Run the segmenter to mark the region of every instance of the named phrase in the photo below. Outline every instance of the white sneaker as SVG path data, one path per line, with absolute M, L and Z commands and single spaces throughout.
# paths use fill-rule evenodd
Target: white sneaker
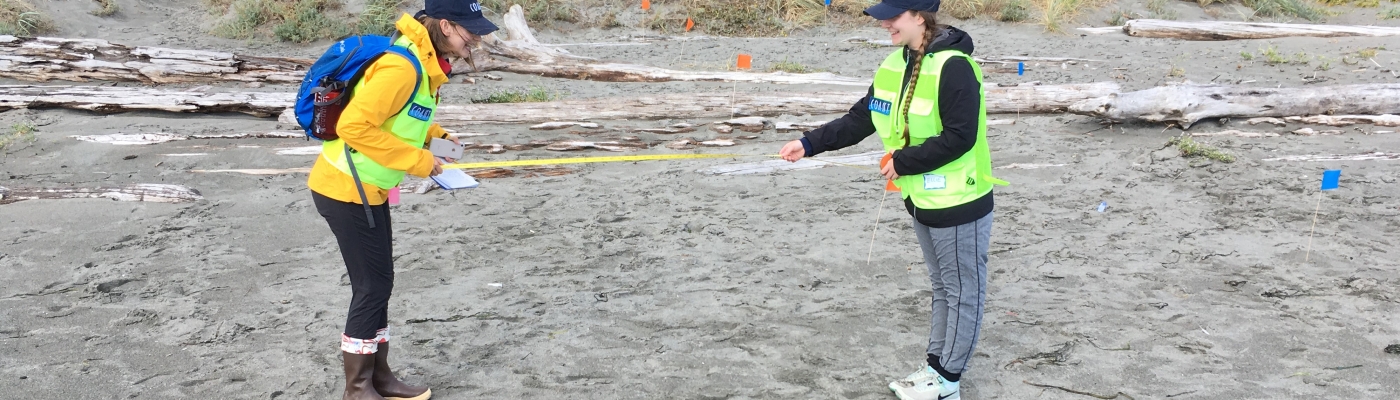
M 930 366 L 926 366 L 903 379 L 894 381 L 889 384 L 889 389 L 894 392 L 899 399 L 904 400 L 960 400 L 959 382 L 948 382 Z

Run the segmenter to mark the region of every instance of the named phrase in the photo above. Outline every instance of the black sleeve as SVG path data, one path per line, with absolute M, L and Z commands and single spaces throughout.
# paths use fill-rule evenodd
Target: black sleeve
M 949 58 L 942 68 L 939 91 L 939 113 L 943 127 L 942 133 L 916 146 L 896 151 L 892 157 L 896 173 L 902 176 L 923 174 L 937 169 L 961 157 L 975 146 L 980 122 L 980 110 L 982 99 L 981 87 L 967 59 L 962 57 Z
M 869 90 L 867 95 L 859 101 L 843 116 L 816 129 L 805 133 L 804 136 L 811 145 L 811 152 L 806 156 L 813 156 L 822 152 L 844 148 L 858 143 L 875 132 L 875 128 L 870 117 L 869 103 L 873 95 L 873 84 Z

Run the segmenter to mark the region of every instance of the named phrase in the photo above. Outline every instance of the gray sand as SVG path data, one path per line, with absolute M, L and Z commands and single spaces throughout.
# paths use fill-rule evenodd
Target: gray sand
M 893 399 L 884 384 L 920 366 L 927 331 L 928 283 L 907 214 L 895 200 L 885 203 L 871 264 L 865 261 L 883 185 L 872 171 L 839 167 L 748 176 L 711 176 L 695 172 L 703 167 L 764 160 L 745 158 L 572 166 L 572 175 L 486 179 L 479 189 L 405 196 L 394 215 L 398 276 L 390 314 L 396 370 L 407 381 L 431 386 L 438 398 L 812 398 Z M 1012 185 L 998 190 L 983 341 L 963 384 L 965 399 L 1090 398 L 1040 384 L 1101 395 L 1182 399 L 1285 398 L 1384 399 L 1400 397 L 1400 357 L 1381 350 L 1400 341 L 1400 187 L 1397 161 L 1297 162 L 1263 160 L 1286 155 L 1347 154 L 1400 150 L 1400 128 L 1354 126 L 1333 137 L 1288 135 L 1297 128 L 1203 121 L 1192 133 L 1234 129 L 1284 133 L 1273 138 L 1197 138 L 1239 156 L 1232 165 L 1158 151 L 1180 130 L 1151 125 L 1103 126 L 1091 118 L 1070 115 L 1002 116 L 1018 123 L 993 127 L 989 135 L 995 164 L 1067 164 L 1060 167 L 997 170 Z M 274 149 L 312 145 L 297 139 L 193 140 L 146 146 L 116 146 L 74 141 L 68 135 L 147 132 L 238 133 L 292 128 L 252 117 L 16 110 L 0 113 L 0 125 L 38 124 L 38 141 L 4 149 L 0 186 L 87 186 L 169 182 L 197 188 L 208 200 L 179 205 L 85 200 L 24 201 L 0 206 L 0 320 L 0 382 L 12 398 L 336 398 L 343 384 L 336 345 L 351 291 L 335 243 L 311 203 L 303 175 L 190 174 L 189 169 L 309 167 L 314 156 L 276 156 Z M 1116 80 L 1131 90 L 1182 80 L 1296 87 L 1315 74 L 1330 84 L 1397 82 L 1397 49 L 1379 52 L 1376 65 L 1344 65 L 1341 55 L 1394 42 L 1393 38 L 1297 39 L 1208 43 L 1040 33 L 1038 27 L 977 21 L 957 23 L 978 38 L 980 56 L 1079 57 L 1106 61 L 1074 65 L 1032 65 L 1026 76 L 990 73 L 988 81 L 1061 83 Z M 577 48 L 579 54 L 675 68 L 719 69 L 738 52 L 754 53 L 759 68 L 782 58 L 845 75 L 864 76 L 891 49 L 847 44 L 846 37 L 886 38 L 878 29 L 821 31 L 774 39 L 726 39 L 629 47 Z M 505 81 L 449 85 L 447 101 L 466 101 L 506 87 L 544 85 L 575 98 L 700 91 L 770 92 L 841 88 L 703 83 L 629 84 L 554 80 L 505 74 Z M 162 25 L 166 12 L 128 14 L 103 25 L 65 25 L 62 36 L 100 36 L 124 43 L 252 51 L 262 47 L 200 36 L 195 21 Z M 1319 63 L 1270 66 L 1238 55 L 1264 47 L 1333 58 L 1332 70 L 1316 71 Z M 461 130 L 494 134 L 472 140 L 508 144 L 578 135 L 527 130 L 522 126 L 475 126 Z M 705 151 L 768 155 L 797 134 L 767 131 L 732 148 Z M 1341 190 L 1324 193 L 1309 261 L 1304 262 L 1323 169 L 1343 169 Z M 602 139 L 680 121 L 603 121 Z M 544 42 L 610 41 L 629 32 L 541 33 Z M 530 150 L 494 155 L 473 153 L 470 161 L 601 155 Z M 154 5 L 193 14 L 184 1 L 120 1 L 126 11 Z M 676 136 L 640 134 L 644 140 L 710 139 L 721 135 L 703 130 Z M 67 0 L 43 5 L 53 10 L 85 10 L 89 3 Z M 316 53 L 315 45 L 303 49 L 265 46 L 278 54 Z M 828 121 L 837 115 L 809 115 L 782 120 Z M 878 150 L 870 140 L 839 154 Z M 1184 69 L 1185 77 L 1168 77 L 1172 63 Z

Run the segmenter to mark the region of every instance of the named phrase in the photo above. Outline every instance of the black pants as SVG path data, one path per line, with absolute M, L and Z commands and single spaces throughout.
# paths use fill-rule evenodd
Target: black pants
M 320 215 L 324 217 L 337 240 L 351 282 L 352 296 L 344 334 L 354 339 L 374 339 L 377 330 L 387 327 L 387 311 L 394 281 L 390 212 L 387 203 L 371 207 L 376 228 L 369 228 L 363 205 L 338 201 L 312 191 L 313 201 Z

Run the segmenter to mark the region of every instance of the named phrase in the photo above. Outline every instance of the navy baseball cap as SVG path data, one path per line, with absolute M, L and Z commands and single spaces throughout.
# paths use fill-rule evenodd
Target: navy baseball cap
M 480 5 L 477 0 L 426 0 L 424 13 L 433 18 L 449 20 L 463 27 L 473 34 L 479 36 L 490 34 L 498 30 L 497 26 L 483 16 Z
M 921 11 L 937 12 L 941 2 L 940 0 L 882 0 L 881 2 L 866 9 L 864 13 L 878 20 L 886 20 L 894 18 L 908 10 Z

